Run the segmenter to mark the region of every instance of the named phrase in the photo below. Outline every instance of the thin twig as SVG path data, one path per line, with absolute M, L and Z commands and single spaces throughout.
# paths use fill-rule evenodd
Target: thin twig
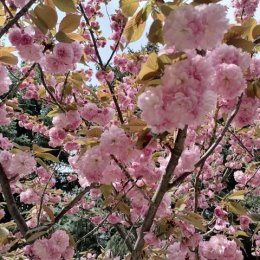
M 41 196 L 40 205 L 40 206 L 37 218 L 37 227 L 39 226 L 40 222 L 40 218 L 43 205 L 45 192 L 46 192 L 48 185 L 53 176 L 54 173 L 52 173 L 48 181 L 45 186 Z
M 9 15 L 11 19 L 12 18 L 13 20 L 14 17 L 12 13 L 8 7 L 5 2 L 5 0 L 0 0 L 4 7 L 4 8 Z M 18 25 L 16 26 L 20 28 L 20 26 L 18 22 L 18 21 L 14 24 Z
M 40 64 L 37 63 L 38 69 L 39 67 L 40 76 L 42 83 L 46 91 L 47 91 L 51 98 L 55 103 L 61 110 L 62 112 L 66 113 L 66 111 L 59 103 L 56 98 L 53 94 L 49 89 L 47 85 L 45 80 L 43 71 L 40 65 Z
M 0 31 L 0 40 L 4 34 L 5 35 L 12 26 L 17 23 L 22 16 L 26 14 L 26 13 L 30 8 L 37 0 L 30 0 L 15 16 L 15 17 L 8 22 Z

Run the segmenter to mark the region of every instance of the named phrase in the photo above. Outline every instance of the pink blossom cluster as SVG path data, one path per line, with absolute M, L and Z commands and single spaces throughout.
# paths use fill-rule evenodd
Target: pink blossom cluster
M 11 178 L 12 177 L 17 176 L 20 178 L 24 177 L 30 174 L 34 171 L 36 166 L 36 162 L 33 156 L 28 152 L 21 152 L 14 154 L 12 154 L 8 151 L 5 150 L 0 152 L 0 162 L 2 165 L 4 169 L 7 176 Z
M 127 137 L 123 129 L 121 129 L 114 125 L 112 125 L 109 129 L 105 130 L 100 139 L 100 144 L 89 149 L 87 151 L 83 156 L 79 157 L 78 162 L 73 164 L 74 168 L 76 168 L 79 174 L 79 179 L 80 183 L 83 187 L 88 185 L 90 183 L 109 183 L 111 180 L 111 176 L 109 179 L 109 167 L 110 155 L 114 156 L 119 160 L 126 161 L 124 162 L 130 161 L 134 158 L 135 154 L 133 143 L 129 137 Z M 115 178 L 112 182 L 116 180 Z
M 254 14 L 258 6 L 259 2 L 259 0 L 232 0 L 232 5 L 235 9 L 235 16 L 239 19 L 243 19 L 254 16 Z
M 258 230 L 258 232 L 254 237 L 255 245 L 254 252 L 251 254 L 255 256 L 260 256 L 260 233 Z
M 128 72 L 135 75 L 136 74 L 140 71 L 141 66 L 141 62 L 140 61 L 138 62 L 135 61 L 126 57 L 117 55 L 117 56 L 114 57 L 114 64 L 118 66 L 120 70 L 120 71 L 124 72 Z
M 74 251 L 73 247 L 71 246 L 70 245 L 70 240 L 69 236 L 66 231 L 62 230 L 56 230 L 52 235 L 50 239 L 46 239 L 46 238 L 36 240 L 32 246 L 28 246 L 25 250 L 25 254 L 32 256 L 34 260 L 69 260 L 73 257 Z
M 9 35 L 8 33 L 9 40 L 17 49 L 19 53 L 19 54 L 24 60 L 28 61 L 39 62 L 41 59 L 43 55 L 43 48 L 44 47 L 39 44 L 34 42 L 35 31 L 32 27 L 27 27 L 27 28 L 23 30 L 19 28 L 13 28 L 9 30 Z
M 214 107 L 216 103 L 216 95 L 211 87 L 211 83 L 214 71 L 213 70 L 209 59 L 196 55 L 197 56 L 190 55 L 187 59 L 166 67 L 165 72 L 162 78 L 161 86 L 153 88 L 149 88 L 138 97 L 138 105 L 142 110 L 142 118 L 146 121 L 153 131 L 157 133 L 166 131 L 171 132 L 178 128 L 182 128 L 186 125 L 200 125 L 205 119 L 206 114 L 210 112 Z
M 16 7 L 21 8 L 25 6 L 23 5 L 25 5 L 30 1 L 28 0 L 12 0 L 12 1 L 15 5 Z
M 0 80 L 1 78 L 0 85 L 0 96 L 6 93 L 9 89 L 9 85 L 11 84 L 11 80 L 9 79 L 7 69 L 2 65 L 0 65 Z
M 90 103 L 85 104 L 83 108 L 80 110 L 80 114 L 83 119 L 100 125 L 103 126 L 107 125 L 112 119 L 113 118 L 115 114 L 115 110 L 113 108 L 109 107 L 103 107 L 99 108 L 95 103 L 88 102 Z
M 44 68 L 46 72 L 57 74 L 62 74 L 74 69 L 75 68 L 75 64 L 81 60 L 82 54 L 83 49 L 80 43 L 74 42 L 72 43 L 57 43 L 54 47 L 53 52 L 54 53 L 45 55 L 45 56 L 41 61 L 41 63 Z
M 216 259 L 221 260 L 243 260 L 243 255 L 241 251 L 234 240 L 228 240 L 226 236 L 222 235 L 216 235 L 211 237 L 209 241 L 204 241 L 200 242 L 199 247 L 199 253 L 201 257 L 202 260 L 212 260 Z
M 190 49 L 211 49 L 215 47 L 220 44 L 223 37 L 228 28 L 228 21 L 226 17 L 226 7 L 222 6 L 218 4 L 213 4 L 209 5 L 201 5 L 194 7 L 191 5 L 183 5 L 176 10 L 172 11 L 167 17 L 165 23 L 163 31 L 165 41 L 167 45 L 174 46 L 176 51 L 180 51 Z

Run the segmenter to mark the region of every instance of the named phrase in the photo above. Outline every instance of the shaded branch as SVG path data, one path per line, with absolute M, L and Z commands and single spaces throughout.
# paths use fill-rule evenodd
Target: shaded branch
M 14 16 L 0 31 L 0 40 L 4 34 L 5 35 L 12 26 L 17 23 L 22 16 L 26 14 L 26 13 L 30 8 L 37 0 L 31 0 Z
M 59 214 L 55 217 L 54 224 L 58 223 L 67 212 L 72 208 L 82 199 L 84 195 L 92 189 L 94 188 L 98 188 L 99 185 L 95 184 L 93 184 L 87 187 L 78 194 L 70 203 L 61 210 Z
M 187 125 L 183 130 L 179 130 L 175 143 L 174 147 L 171 152 L 171 157 L 164 174 L 161 177 L 160 182 L 152 199 L 144 219 L 136 242 L 131 256 L 131 260 L 141 260 L 142 251 L 144 246 L 144 234 L 149 231 L 153 223 L 154 218 L 162 200 L 164 196 L 168 189 L 169 182 L 175 169 L 178 164 L 178 162 L 184 148 L 184 142 L 186 138 L 187 130 Z
M 1 164 L 0 165 L 0 183 L 2 188 L 2 192 L 4 196 L 7 206 L 9 212 L 16 224 L 18 229 L 21 233 L 24 237 L 25 236 L 27 231 L 28 231 L 28 227 L 24 219 L 20 213 L 18 209 L 14 198 L 12 193 L 8 178 L 7 177 Z
M 225 134 L 227 132 L 230 125 L 238 112 L 239 109 L 242 101 L 243 95 L 242 93 L 239 97 L 235 107 L 227 121 L 225 126 L 222 131 L 218 137 L 212 144 L 209 148 L 204 154 L 198 161 L 194 166 L 196 168 L 203 164 L 207 159 L 214 151 L 215 149 L 221 141 Z M 183 174 L 173 181 L 168 185 L 168 189 L 170 189 L 177 185 L 187 178 L 193 172 L 184 172 Z
M 47 91 L 51 98 L 54 102 L 61 110 L 62 112 L 66 113 L 66 111 L 59 103 L 53 94 L 49 89 L 47 85 L 45 80 L 43 71 L 40 65 L 40 64 L 37 63 L 37 65 L 39 69 L 41 81 L 46 91 Z

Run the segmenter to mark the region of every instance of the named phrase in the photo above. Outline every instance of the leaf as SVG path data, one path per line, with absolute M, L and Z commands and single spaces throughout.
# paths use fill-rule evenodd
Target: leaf
M 4 15 L 0 15 L 0 26 L 3 26 L 5 24 L 6 18 Z
M 61 31 L 60 31 L 55 35 L 56 39 L 60 42 L 67 43 L 72 43 L 74 40 L 71 39 L 66 35 L 67 34 Z
M 36 162 L 40 165 L 47 171 L 49 171 L 48 166 L 39 158 L 35 158 Z
M 123 33 L 126 38 L 128 42 L 128 43 L 136 41 L 141 37 L 144 31 L 146 23 L 147 15 L 146 9 L 144 8 L 141 9 L 141 10 L 128 21 L 126 25 Z
M 113 189 L 111 185 L 104 185 L 106 184 L 102 185 L 101 184 L 100 189 L 102 193 L 105 198 L 110 197 L 108 196 L 112 195 L 112 193 Z
M 161 43 L 163 44 L 164 42 L 162 30 L 163 26 L 162 25 L 162 21 L 157 19 L 158 20 L 154 20 L 150 28 L 148 36 L 149 41 L 151 41 L 153 43 Z
M 77 33 L 68 33 L 66 34 L 68 38 L 75 41 L 79 41 L 80 42 L 85 41 L 85 39 L 81 34 Z
M 59 108 L 55 108 L 49 112 L 46 116 L 49 117 L 53 117 L 59 114 L 60 113 L 61 113 L 60 109 Z
M 140 71 L 137 77 L 138 80 L 143 81 L 153 78 L 157 73 L 159 69 L 159 67 L 157 59 L 157 54 L 154 52 L 148 56 L 146 63 L 142 64 L 141 70 Z
M 35 14 L 34 11 L 30 11 L 29 14 L 29 16 L 33 22 L 44 35 L 47 34 L 48 30 L 47 26 L 40 20 L 38 18 Z
M 78 28 L 80 23 L 81 17 L 80 15 L 72 14 L 67 14 L 62 20 L 59 27 L 59 31 L 61 31 L 65 33 L 70 33 L 77 29 Z
M 129 121 L 127 125 L 124 125 L 122 126 L 126 131 L 131 132 L 139 132 L 144 130 L 148 127 L 147 126 L 146 122 L 141 119 L 136 118 L 138 119 L 133 119 Z
M 51 7 L 47 5 L 40 4 L 34 9 L 34 13 L 37 18 L 43 23 L 45 27 L 49 29 L 53 29 L 56 26 L 58 18 L 56 11 Z
M 177 215 L 181 218 L 185 220 L 189 223 L 191 224 L 198 229 L 203 231 L 205 232 L 207 230 L 203 223 L 203 218 L 198 214 L 191 212 L 190 212 L 186 215 Z
M 7 65 L 16 65 L 18 62 L 18 58 L 14 55 L 7 51 L 0 49 L 0 63 Z
M 245 208 L 240 204 L 236 202 L 232 201 L 230 201 L 226 204 L 228 207 L 228 211 L 233 213 L 237 215 L 245 215 L 247 212 Z
M 81 134 L 83 134 L 89 137 L 100 137 L 103 132 L 102 128 L 98 127 L 94 127 L 90 129 L 84 129 L 79 132 Z
M 123 13 L 126 17 L 129 17 L 133 16 L 139 5 L 139 0 L 120 0 L 120 7 Z
M 159 7 L 162 14 L 166 17 L 175 9 L 177 8 L 179 4 L 178 3 L 174 3 L 168 2 L 170 3 L 165 3 L 161 5 L 159 6 L 161 7 Z
M 255 27 L 257 23 L 256 19 L 252 18 L 248 18 L 250 19 L 246 19 L 242 24 L 242 28 L 244 29 L 243 33 L 243 37 L 244 36 L 246 40 L 248 40 L 252 41 L 253 39 L 253 35 L 252 35 L 254 27 Z
M 44 4 L 49 6 L 53 8 L 55 8 L 55 6 L 53 2 L 53 0 L 44 0 Z
M 244 200 L 245 198 L 245 194 L 249 191 L 245 190 L 239 190 L 237 191 L 236 191 L 231 194 L 227 197 L 227 199 L 232 200 Z
M 227 42 L 227 44 L 232 45 L 238 48 L 241 48 L 242 50 L 251 54 L 254 47 L 254 44 L 250 41 L 243 39 L 232 39 L 231 41 Z
M 48 232 L 45 230 L 43 231 L 37 232 L 31 235 L 26 241 L 28 243 L 33 242 Z
M 38 157 L 49 160 L 55 162 L 59 162 L 59 159 L 53 155 L 49 153 L 38 153 L 37 156 Z
M 116 208 L 122 213 L 128 216 L 130 215 L 130 209 L 129 205 L 124 202 L 120 201 L 122 202 L 119 202 Z
M 53 211 L 50 209 L 52 208 L 50 208 L 45 205 L 43 205 L 43 208 L 44 210 L 47 214 L 53 223 L 55 221 L 55 217 Z
M 138 134 L 138 138 L 136 143 L 136 147 L 141 150 L 145 148 L 150 142 L 152 138 L 151 131 L 150 129 L 146 128 L 146 129 Z
M 7 243 L 9 235 L 9 230 L 4 227 L 0 227 L 0 246 L 2 246 L 6 243 Z
M 260 25 L 256 25 L 253 30 L 252 33 L 253 38 L 256 39 L 260 36 Z
M 64 12 L 70 13 L 71 12 L 75 12 L 76 10 L 75 5 L 73 1 L 74 0 L 53 0 L 53 2 L 57 8 Z
M 33 148 L 32 146 L 33 151 L 35 154 L 49 152 L 49 151 L 53 151 L 54 149 L 49 148 L 45 148 L 41 147 L 36 144 L 33 144 Z

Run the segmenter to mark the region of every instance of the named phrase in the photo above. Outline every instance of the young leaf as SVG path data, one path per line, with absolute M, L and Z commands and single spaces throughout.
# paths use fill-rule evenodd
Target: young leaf
M 139 5 L 139 0 L 120 0 L 120 6 L 124 15 L 127 17 L 129 17 L 133 16 Z
M 53 2 L 57 8 L 64 12 L 68 12 L 67 13 L 71 12 L 75 12 L 76 10 L 75 5 L 73 1 L 74 0 L 53 0 Z
M 59 31 L 61 31 L 65 33 L 70 33 L 77 29 L 80 23 L 81 16 L 80 15 L 72 14 L 67 14 L 63 19 L 60 24 L 59 29 Z

